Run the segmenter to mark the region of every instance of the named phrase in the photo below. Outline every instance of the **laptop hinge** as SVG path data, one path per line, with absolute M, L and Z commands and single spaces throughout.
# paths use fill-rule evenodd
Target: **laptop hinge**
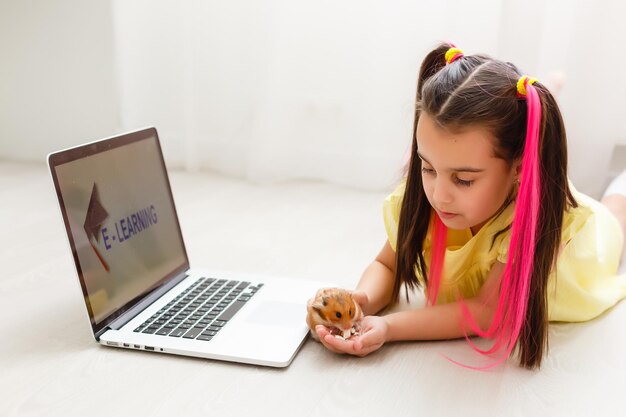
M 148 307 L 175 286 L 188 276 L 187 272 L 183 271 L 168 281 L 168 282 L 151 293 L 134 306 L 112 322 L 100 332 L 96 334 L 96 338 L 99 339 L 100 335 L 107 330 L 118 330 Z

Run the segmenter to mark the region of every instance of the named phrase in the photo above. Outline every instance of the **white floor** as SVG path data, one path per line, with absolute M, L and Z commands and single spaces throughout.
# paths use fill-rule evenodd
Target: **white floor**
M 368 416 L 372 415 L 427 416 L 625 416 L 626 408 L 626 301 L 590 323 L 551 325 L 550 336 L 551 350 L 540 371 L 532 372 L 518 368 L 513 360 L 488 373 L 466 370 L 447 362 L 441 353 L 469 363 L 476 357 L 464 341 L 395 343 L 366 358 L 343 357 L 325 351 L 320 345 L 308 339 L 290 367 L 282 370 L 102 347 L 92 339 L 51 183 L 44 165 L 0 163 L 0 311 L 4 319 L 0 321 L 0 416 L 67 416 L 144 415 L 157 416 L 229 415 Z M 352 288 L 385 240 L 381 210 L 384 193 L 367 193 L 315 182 L 294 182 L 262 187 L 212 175 L 172 172 L 171 181 L 191 263 L 220 269 L 290 276 L 296 279 L 325 279 Z

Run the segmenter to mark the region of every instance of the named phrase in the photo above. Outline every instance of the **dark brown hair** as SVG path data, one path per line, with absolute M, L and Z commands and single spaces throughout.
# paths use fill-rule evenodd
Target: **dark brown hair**
M 527 109 L 525 100 L 517 95 L 516 83 L 522 74 L 513 64 L 493 59 L 484 55 L 463 56 L 447 66 L 444 56 L 451 45 L 442 44 L 427 55 L 421 66 L 418 81 L 411 153 L 407 171 L 406 187 L 400 211 L 397 239 L 396 273 L 393 294 L 394 301 L 398 301 L 400 290 L 403 285 L 410 289 L 422 286 L 419 278 L 428 286 L 428 267 L 424 257 L 424 240 L 431 224 L 432 208 L 423 189 L 421 168 L 416 135 L 417 124 L 421 113 L 425 112 L 442 127 L 454 131 L 474 126 L 487 128 L 496 139 L 494 154 L 511 165 L 521 159 L 525 144 Z M 567 148 L 564 124 L 556 102 L 546 87 L 537 82 L 534 86 L 540 97 L 542 115 L 539 134 L 539 167 L 543 181 L 534 259 L 526 316 L 516 345 L 521 365 L 528 368 L 539 367 L 548 343 L 547 281 L 554 266 L 560 243 L 563 215 L 566 208 L 577 204 L 568 186 L 567 171 Z

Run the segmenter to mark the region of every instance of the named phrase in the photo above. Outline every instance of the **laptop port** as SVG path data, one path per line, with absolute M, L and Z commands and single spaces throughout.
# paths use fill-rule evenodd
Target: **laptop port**
M 123 343 L 123 346 L 126 347 L 130 347 L 130 345 L 126 343 Z
M 133 348 L 140 349 L 141 347 L 141 346 L 136 344 L 132 345 L 135 347 Z
M 153 351 L 156 349 L 153 347 L 149 346 L 145 346 L 144 349 L 147 350 Z
M 106 344 L 109 345 L 114 346 L 118 346 L 118 343 L 116 342 L 111 341 L 107 341 Z

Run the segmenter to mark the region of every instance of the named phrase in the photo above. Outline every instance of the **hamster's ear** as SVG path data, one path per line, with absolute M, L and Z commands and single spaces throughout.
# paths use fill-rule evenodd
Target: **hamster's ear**
M 327 306 L 328 302 L 328 298 L 330 297 L 324 296 L 322 298 L 322 304 L 323 306 Z
M 327 320 L 323 312 L 323 308 L 324 306 L 318 303 L 314 303 L 311 307 L 318 315 L 318 316 L 324 320 Z

